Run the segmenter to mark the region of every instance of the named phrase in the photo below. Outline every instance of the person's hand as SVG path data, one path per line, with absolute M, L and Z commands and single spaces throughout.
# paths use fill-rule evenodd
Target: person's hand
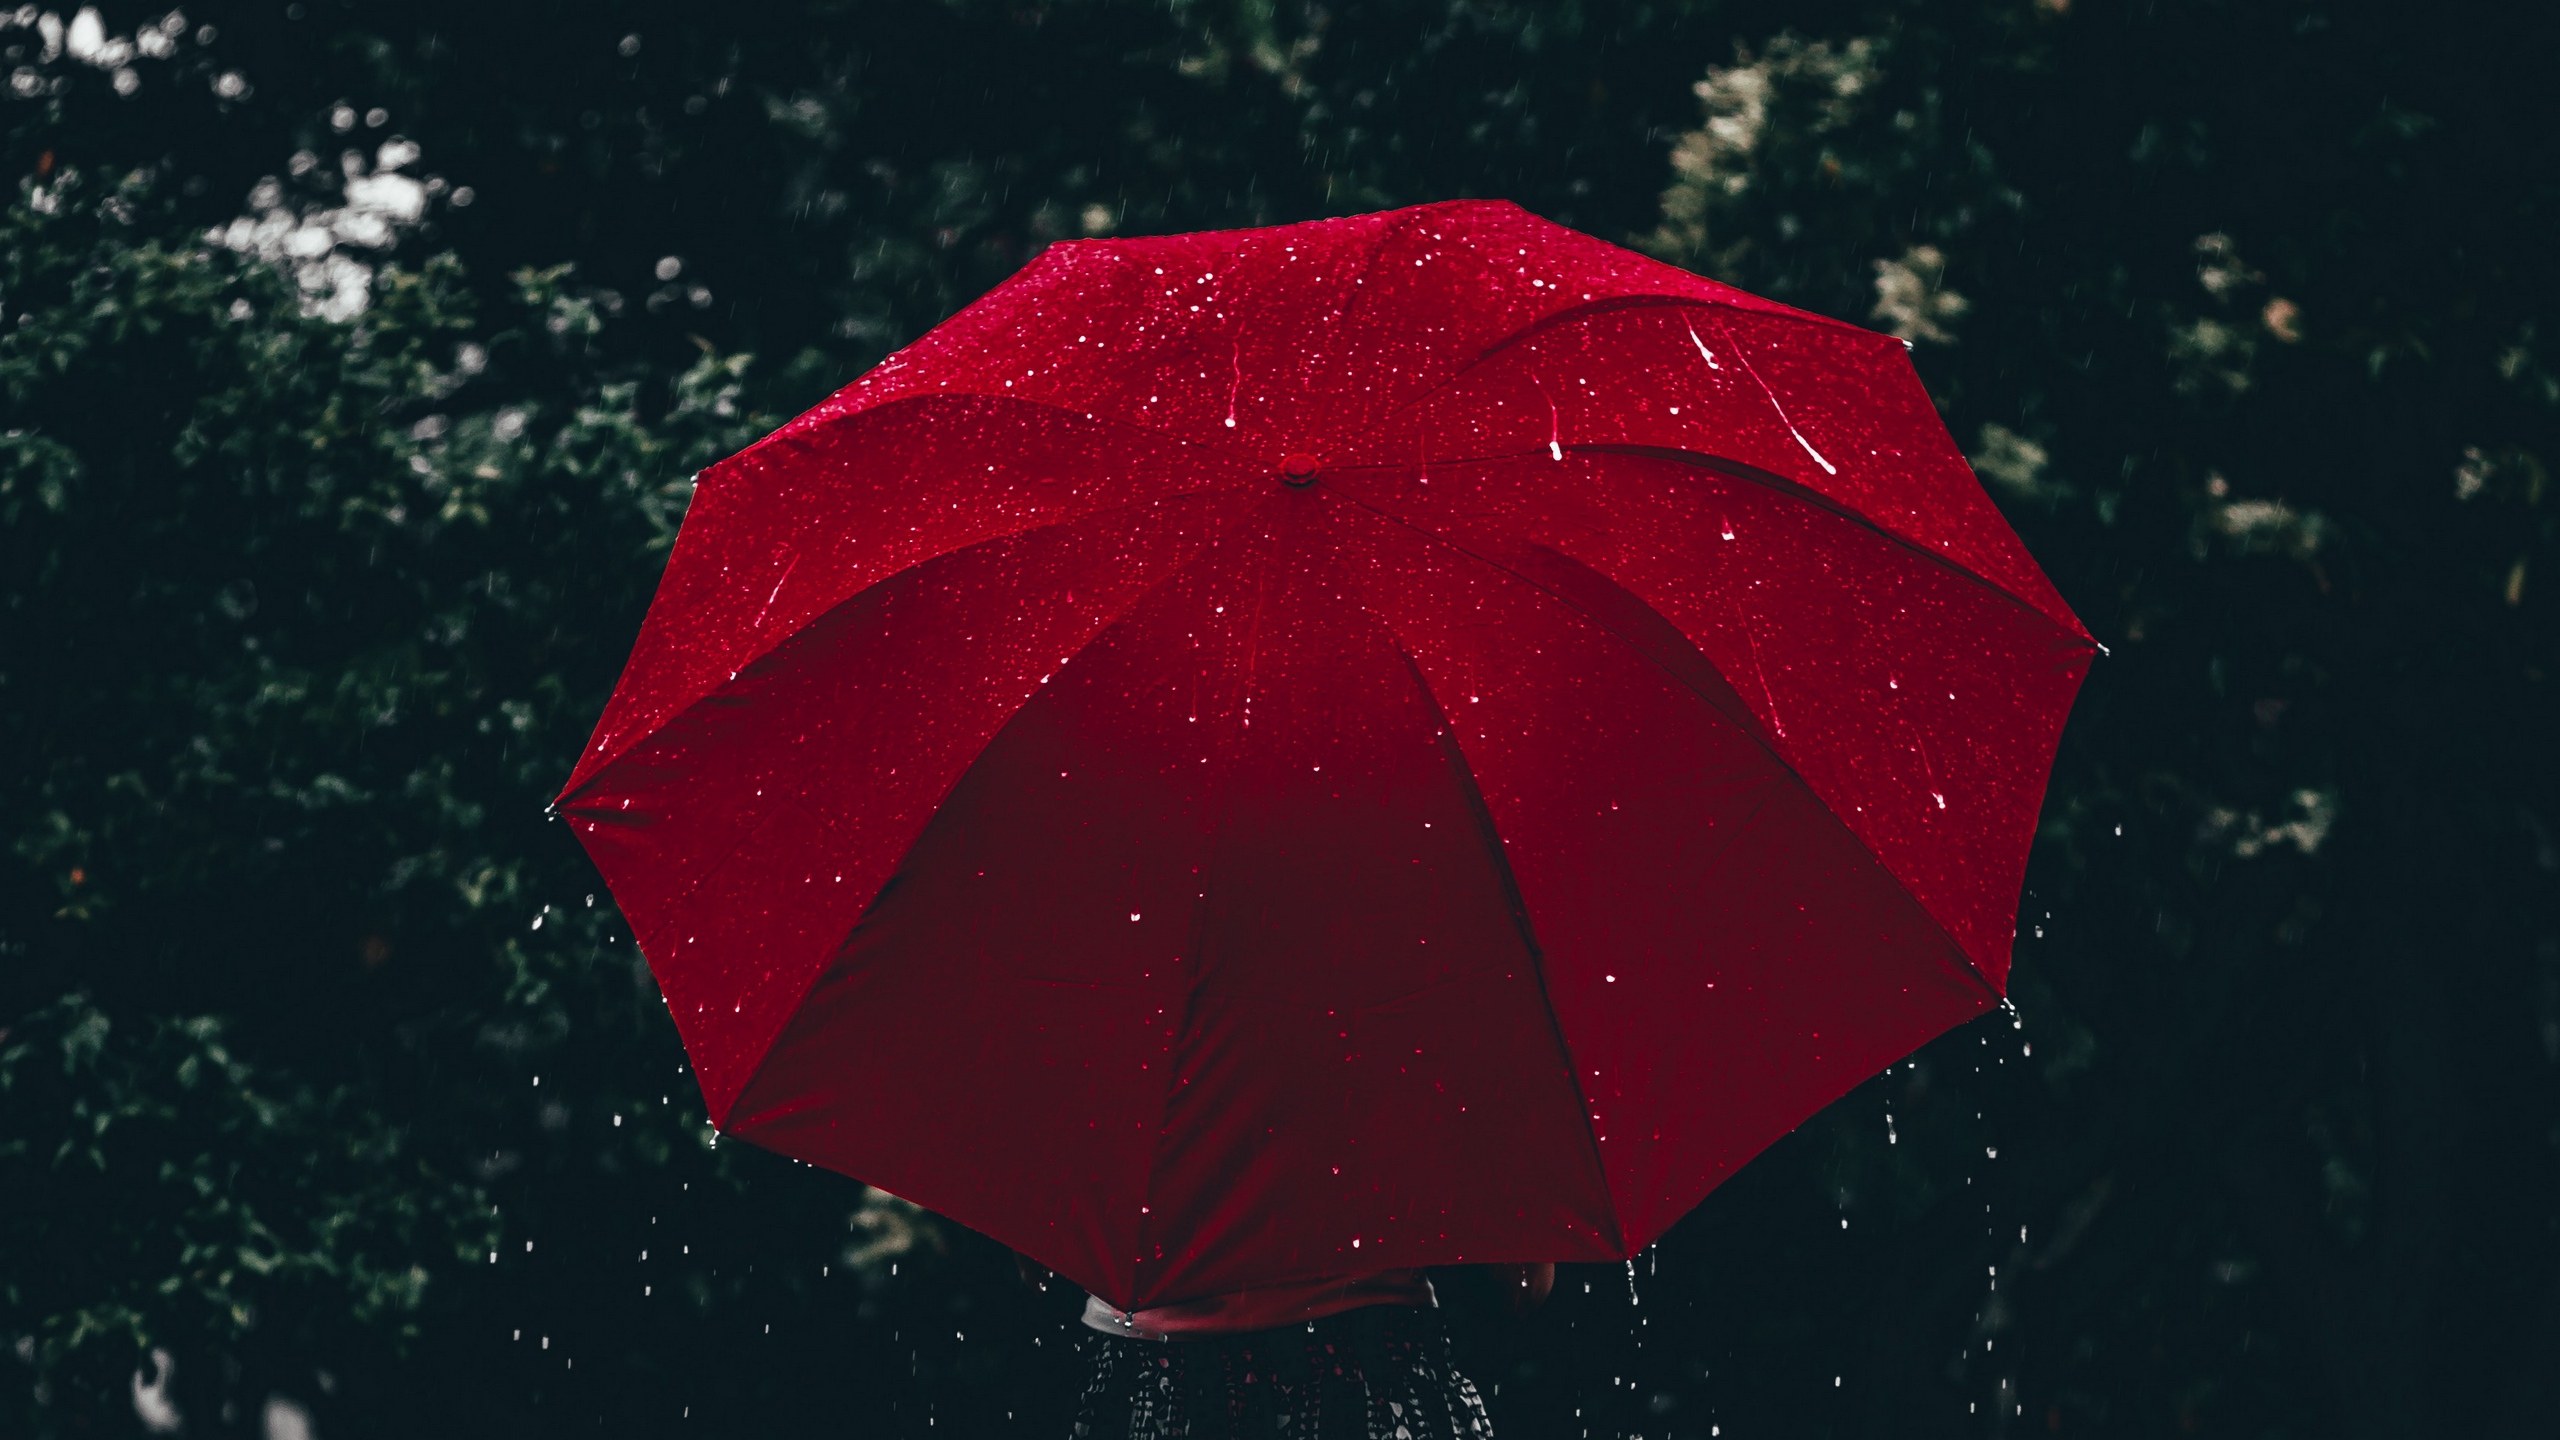
M 1514 1317 L 1524 1317 L 1536 1309 L 1551 1293 L 1555 1277 L 1554 1263 L 1541 1262 L 1532 1264 L 1506 1264 L 1491 1267 L 1502 1282 L 1506 1308 Z
M 1033 1291 L 1046 1294 L 1053 1272 L 1027 1255 L 1017 1251 L 1015 1255 L 1019 1277 L 1024 1285 Z

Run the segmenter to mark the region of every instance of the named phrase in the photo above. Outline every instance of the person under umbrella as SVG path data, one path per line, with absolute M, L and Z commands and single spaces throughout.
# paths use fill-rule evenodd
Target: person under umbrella
M 1446 1440 L 1493 1435 L 1481 1396 L 1452 1360 L 1435 1287 L 1425 1271 L 1408 1268 L 1227 1295 L 1132 1312 L 1088 1294 L 1083 1314 L 1091 1372 L 1070 1434 L 1077 1440 L 1144 1440 L 1278 1434 L 1321 1440 Z M 1553 1264 L 1488 1266 L 1506 1312 L 1516 1317 L 1531 1313 L 1553 1290 Z M 1055 1276 L 1035 1259 L 1016 1253 L 1023 1283 L 1044 1293 Z

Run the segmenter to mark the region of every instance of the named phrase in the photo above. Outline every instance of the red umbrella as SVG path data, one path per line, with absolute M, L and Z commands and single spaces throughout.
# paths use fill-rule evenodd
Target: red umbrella
M 1999 1002 L 2024 862 L 2056 736 L 2094 645 L 1978 487 L 1896 341 L 1759 299 L 1491 203 L 1455 203 L 1267 230 L 1058 245 L 964 312 L 768 439 L 705 472 L 629 666 L 560 802 L 631 922 L 725 1132 L 877 1184 L 996 1237 L 1126 1308 L 1398 1265 L 1628 1257 L 1779 1134 L 1929 1038 Z

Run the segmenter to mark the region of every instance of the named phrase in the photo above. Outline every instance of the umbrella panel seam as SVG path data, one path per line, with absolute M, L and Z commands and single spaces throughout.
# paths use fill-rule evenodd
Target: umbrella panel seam
M 985 548 L 1044 534 L 1090 521 L 1242 487 L 1243 478 L 1195 486 L 1142 500 L 1094 509 L 1068 518 L 1034 524 L 968 542 L 912 562 L 879 577 L 839 599 L 768 646 L 737 663 L 730 678 L 685 701 L 645 729 L 636 731 L 551 803 L 556 808 L 571 805 L 642 744 L 721 695 L 733 683 L 848 606 L 929 566 L 972 554 Z
M 923 808 L 924 820 L 901 849 L 897 859 L 887 867 L 887 877 L 843 935 L 832 942 L 827 948 L 825 958 L 812 968 L 799 996 L 785 1013 L 786 1020 L 766 1038 L 754 1064 L 747 1072 L 737 1091 L 737 1096 L 743 1099 L 759 1077 L 781 1039 L 789 1030 L 807 996 L 824 978 L 843 954 L 852 937 L 881 901 L 897 883 L 934 818 L 989 751 L 993 749 L 1005 734 L 1040 697 L 1041 692 L 1037 689 L 995 728 L 968 763 L 959 767 L 940 798 L 932 806 Z M 1255 506 L 1247 509 L 1203 543 L 1193 557 L 1182 565 L 1173 567 L 1163 576 L 1136 591 L 1111 619 L 1096 628 L 1086 640 L 1069 653 L 1068 660 L 1083 653 L 1124 622 L 1138 609 L 1166 586 L 1185 573 L 1223 538 L 1265 507 Z M 812 817 L 831 834 L 834 828 L 812 810 Z M 1183 492 L 1185 496 L 1197 495 L 1215 487 L 1203 487 L 1199 490 Z M 684 892 L 689 895 L 704 881 L 698 880 Z M 1160 1112 L 1157 1128 L 1161 1139 L 1163 1124 Z M 978 547 L 972 546 L 947 554 L 958 554 Z M 1139 508 L 1139 506 L 1116 507 L 1121 510 Z M 1164 1104 L 1171 1103 L 1168 1095 L 1161 1098 Z M 1186 991 L 1185 998 L 1188 1003 L 1192 992 Z M 710 878 L 708 871 L 702 880 Z
M 1498 356 L 1551 330 L 1598 315 L 1640 309 L 1710 308 L 1824 327 L 1878 339 L 1884 338 L 1854 325 L 1802 313 L 1761 311 L 1729 301 L 1665 295 L 1627 295 L 1576 304 L 1544 317 L 1504 337 L 1437 384 L 1390 408 L 1377 422 L 1351 439 L 1379 441 L 1396 418 L 1455 386 Z M 1819 503 L 1942 563 L 1960 570 L 2032 610 L 2068 632 L 2071 628 L 2023 597 L 1896 532 L 1838 502 L 1822 497 Z M 1562 448 L 1610 453 L 1650 453 L 1655 447 L 1578 444 Z M 1773 474 L 1769 476 L 1810 497 L 1819 493 Z M 1665 456 L 1699 454 L 1692 451 L 1663 449 Z M 1466 464 L 1466 458 L 1445 463 Z
M 1327 490 L 1377 519 L 1393 524 L 1495 570 L 1554 602 L 1600 633 L 1612 637 L 1674 683 L 1729 720 L 1736 719 L 1713 699 L 1650 653 L 1641 644 L 1546 585 L 1492 557 L 1328 486 Z M 1741 728 L 1757 747 L 1841 828 L 1961 959 L 1963 968 L 1980 980 L 1996 1000 L 2002 991 L 1947 927 L 1840 815 L 1827 799 L 1763 736 L 1756 718 Z M 1551 552 L 1590 572 L 1646 611 L 1662 619 L 1665 626 L 1683 640 L 1706 668 L 1733 689 L 1731 680 L 1670 621 L 1638 596 L 1599 571 L 1550 548 Z
M 1769 490 L 1861 528 L 1897 548 L 2001 596 L 2095 654 L 2099 648 L 2094 640 L 2006 587 L 1960 563 L 1886 527 L 1843 504 L 1786 477 L 1725 456 L 1682 448 L 1587 442 L 1561 445 L 1567 455 L 1623 456 L 1706 470 Z M 1543 446 L 1529 449 L 1431 457 L 1431 466 L 1456 468 L 1544 458 Z M 1390 473 L 1413 467 L 1404 461 L 1376 461 L 1330 467 L 1335 473 L 1356 472 Z
M 1729 457 L 1679 448 L 1596 443 L 1565 447 L 1569 452 L 1651 459 L 1708 470 L 1770 490 L 1830 514 L 1971 583 L 1993 591 L 2093 652 L 2096 643 L 2085 634 L 1995 581 L 1798 482 Z
M 1579 302 L 1537 319 L 1500 338 L 1441 381 L 1388 409 L 1371 428 L 1356 438 L 1377 438 L 1397 417 L 1439 396 L 1503 354 L 1544 334 L 1591 317 L 1631 310 L 1710 308 L 1812 326 L 1882 341 L 1887 338 L 1850 324 L 1799 312 L 1758 310 L 1727 300 L 1657 293 L 1620 295 Z
M 1476 825 L 1537 982 L 1540 1006 L 1572 1090 L 1591 1181 L 1607 1204 L 1613 1249 L 1625 1251 L 1623 1224 L 1592 1119 L 1590 1097 L 1582 1085 L 1579 1064 L 1555 1011 L 1546 975 L 1546 956 L 1496 823 L 1446 711 L 1390 619 L 1363 604 L 1396 642 L 1397 653 L 1437 725 L 1439 747 Z

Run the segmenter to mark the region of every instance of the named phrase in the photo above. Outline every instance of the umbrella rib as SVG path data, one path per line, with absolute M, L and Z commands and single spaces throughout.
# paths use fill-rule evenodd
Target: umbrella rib
M 1654 459 L 1705 469 L 1776 492 L 1864 529 L 1891 544 L 1974 585 L 1986 588 L 2095 651 L 2096 641 L 2064 624 L 2036 605 L 1986 577 L 1797 482 L 1755 466 L 1708 453 L 1677 448 L 1603 444 L 1568 446 L 1572 452 Z
M 1756 719 L 1745 725 L 1724 706 L 1636 640 L 1540 580 L 1449 537 L 1424 528 L 1330 487 L 1326 489 L 1363 511 L 1496 570 L 1577 615 L 1596 630 L 1615 639 L 1676 684 L 1731 721 L 1844 830 L 1857 840 L 1857 832 L 1763 733 Z M 1964 963 L 1964 968 L 1978 976 L 1996 999 L 2000 991 L 1966 949 L 1896 873 L 1861 840 L 1857 844 Z M 1635 605 L 1662 620 L 1664 626 L 1683 640 L 1705 668 L 1732 689 L 1732 681 L 1671 622 L 1638 596 L 1604 574 L 1557 551 L 1549 551 L 1599 579 Z
M 1328 491 L 1382 520 L 1407 530 L 1429 542 L 1443 546 L 1498 571 L 1526 587 L 1535 590 L 1632 650 L 1638 657 L 1743 729 L 1745 734 L 1777 764 L 1803 784 L 1802 777 L 1762 732 L 1756 716 L 1735 713 L 1631 638 L 1547 584 L 1502 561 L 1328 486 Z M 1679 628 L 1639 597 L 1602 573 L 1560 552 L 1549 550 L 1606 583 L 1634 604 L 1661 619 L 1664 627 L 1679 635 Z M 1730 678 L 1681 634 L 1701 663 L 1732 689 Z
M 1549 331 L 1595 315 L 1627 310 L 1710 307 L 1842 331 L 1852 335 L 1883 339 L 1859 327 L 1823 317 L 1790 310 L 1759 310 L 1725 300 L 1663 294 L 1617 295 L 1578 303 L 1539 318 L 1504 336 L 1441 381 L 1389 409 L 1367 432 L 1374 437 L 1399 415 L 1426 402 L 1453 387 L 1502 354 Z
M 798 628 L 776 638 L 773 643 L 739 660 L 732 668 L 738 674 L 777 652 L 829 616 L 880 587 L 929 565 L 962 556 L 992 545 L 1013 541 L 1097 519 L 1215 492 L 1246 476 L 1227 481 L 1203 484 L 1123 504 L 1099 507 L 1070 517 L 1046 521 L 982 537 L 905 564 L 860 586 L 832 603 Z M 730 681 L 724 681 L 676 706 L 644 729 L 633 731 L 612 748 L 607 758 L 595 762 L 552 802 L 554 808 L 570 804 L 637 747 L 722 691 Z
M 1116 614 L 1102 624 L 1082 643 L 1069 653 L 1069 658 L 1082 653 L 1127 618 L 1129 614 L 1160 590 L 1187 567 L 1187 565 L 1173 567 L 1166 575 L 1140 588 Z M 978 753 L 956 771 L 950 786 L 946 788 L 941 798 L 923 812 L 929 818 L 939 812 L 940 806 L 965 778 L 968 773 L 1011 725 L 1038 694 L 1036 689 L 1020 706 L 990 733 Z M 1159 502 L 1152 500 L 1094 511 L 1070 521 L 1059 521 L 1050 525 L 1034 527 L 1005 536 L 992 537 L 932 558 L 939 560 L 961 554 L 1009 539 L 1097 517 L 1139 508 Z M 717 873 L 737 851 L 747 844 L 753 833 L 752 828 L 747 835 L 743 835 L 719 860 L 706 865 L 688 882 L 670 896 L 664 908 L 670 910 L 680 908 L 684 901 Z M 895 881 L 922 835 L 925 827 L 919 826 L 917 834 L 909 839 L 895 862 L 888 867 L 888 877 L 851 923 L 857 928 L 868 917 L 872 909 Z M 635 739 L 633 745 L 682 718 L 686 714 L 718 695 L 717 689 L 710 694 L 698 697 L 667 717 L 645 734 Z M 630 754 L 630 747 L 626 747 L 600 765 L 578 787 L 580 791 L 586 790 Z M 887 577 L 840 601 L 826 612 L 830 614 L 846 605 L 853 603 L 879 584 L 891 583 L 897 576 Z M 742 1095 L 761 1069 L 766 1057 L 761 1053 L 738 1091 Z M 834 828 L 821 813 L 801 807 L 823 831 L 832 832 Z M 1182 498 L 1203 493 L 1196 490 L 1160 499 Z M 840 937 L 831 945 L 830 953 L 841 948 L 844 937 Z M 810 982 L 813 986 L 825 970 L 823 964 L 817 973 L 813 974 Z M 797 806 L 800 802 L 785 796 L 781 803 Z M 767 1054 L 780 1032 L 767 1040 Z M 1241 519 L 1220 530 L 1220 536 L 1242 520 Z M 897 573 L 901 575 L 913 572 L 914 566 Z M 563 802 L 570 801 L 573 797 L 564 795 Z
M 1862 336 L 1873 335 L 1855 326 L 1809 314 L 1757 310 L 1727 301 L 1663 295 L 1614 296 L 1565 308 L 1509 334 L 1440 382 L 1390 409 L 1359 438 L 1377 439 L 1397 417 L 1448 390 L 1503 353 L 1547 331 L 1599 314 L 1638 309 L 1714 308 L 1831 328 Z M 1993 581 L 1888 530 L 1884 526 L 1781 476 L 1756 471 L 1747 478 L 1769 483 L 1859 523 L 1943 565 L 1954 568 L 2063 628 L 2051 615 Z M 1607 453 L 1659 454 L 1669 459 L 1699 453 L 1649 447 L 1590 445 L 1565 445 L 1565 450 Z M 1740 465 L 1702 456 L 1713 469 Z M 2095 641 L 2079 636 L 2093 648 Z
M 1556 1014 L 1546 975 L 1546 957 L 1498 828 L 1448 716 L 1416 659 L 1398 636 L 1395 650 L 1436 723 L 1438 743 L 1476 826 L 1536 979 L 1541 1004 L 1573 1091 L 1592 1182 L 1607 1203 L 1612 1247 L 1624 1252 L 1624 1235 L 1617 1204 L 1600 1151 L 1589 1097 L 1582 1084 L 1579 1063 Z M 1391 636 L 1398 633 L 1390 618 L 1363 604 Z
M 926 820 L 908 840 L 895 861 L 887 867 L 887 875 L 879 889 L 863 906 L 861 911 L 853 919 L 845 934 L 834 939 L 828 948 L 829 959 L 814 969 L 800 995 L 786 1011 L 786 1015 L 796 1013 L 800 1004 L 804 1002 L 809 989 L 814 988 L 834 962 L 834 957 L 840 954 L 853 929 L 858 929 L 870 916 L 873 909 L 897 881 L 931 823 L 932 817 L 939 814 L 942 806 L 953 792 L 965 781 L 968 775 L 1038 697 L 1040 692 L 1036 689 L 1002 723 L 995 727 L 968 762 L 957 769 L 950 783 L 933 805 L 924 810 Z M 1139 588 L 1117 612 L 1099 626 L 1080 644 L 1070 651 L 1067 657 L 1069 661 L 1088 650 L 1103 637 L 1125 622 L 1128 617 L 1175 579 L 1189 569 L 1198 559 L 1196 553 L 1192 560 L 1169 568 L 1165 574 Z M 757 1055 L 754 1065 L 749 1069 L 737 1092 L 741 1097 L 751 1088 L 767 1062 L 785 1030 L 789 1029 L 787 1022 L 766 1039 L 764 1049 Z M 1200 547 L 1203 553 L 1220 538 L 1264 507 L 1254 506 L 1246 508 L 1243 513 L 1223 527 Z M 708 869 L 681 893 L 688 896 L 711 876 L 719 867 L 715 865 Z M 823 814 L 803 807 L 823 830 L 833 831 Z M 1136 508 L 1143 504 L 1156 503 L 1151 501 L 1094 512 L 1098 515 Z M 978 547 L 974 545 L 948 554 L 958 554 Z M 995 543 L 992 539 L 979 544 Z M 799 804 L 795 799 L 785 803 Z M 1198 490 L 1184 494 L 1199 494 Z M 1168 1104 L 1170 1095 L 1163 1097 Z M 856 597 L 849 597 L 845 603 Z M 1161 1118 L 1158 1127 L 1161 1132 Z
M 1722 456 L 1678 448 L 1598 443 L 1564 444 L 1567 455 L 1620 455 L 1705 469 L 1775 492 L 1865 530 L 1884 541 L 1968 583 L 1989 590 L 2096 653 L 2096 642 L 1998 583 L 1887 528 L 1828 497 L 1786 477 Z M 1543 446 L 1529 449 L 1451 457 L 1434 457 L 1432 465 L 1458 467 L 1510 460 L 1541 458 Z M 1399 463 L 1379 462 L 1337 467 L 1340 471 L 1390 471 L 1407 468 Z
M 1972 571 L 1907 536 L 1900 536 L 1819 491 L 1769 470 L 1702 451 L 1685 451 L 1667 446 L 1612 446 L 1608 443 L 1594 443 L 1590 446 L 1567 446 L 1572 453 L 1594 456 L 1631 456 L 1715 471 L 1719 476 L 1767 489 L 1844 521 L 1971 584 L 1977 584 L 2097 653 L 2097 641 L 2063 623 L 2007 587 Z

